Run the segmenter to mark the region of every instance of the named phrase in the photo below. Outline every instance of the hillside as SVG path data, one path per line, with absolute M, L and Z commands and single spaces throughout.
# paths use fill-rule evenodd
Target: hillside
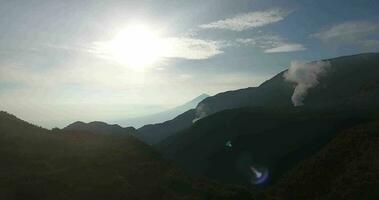
M 325 76 L 319 77 L 319 84 L 313 88 L 310 88 L 304 100 L 304 106 L 316 108 L 326 108 L 343 105 L 350 107 L 357 105 L 369 107 L 378 106 L 374 103 L 379 101 L 379 53 L 367 53 L 324 60 L 330 63 L 330 67 L 327 68 Z M 233 91 L 224 92 L 207 98 L 200 102 L 195 111 L 194 116 L 186 115 L 186 118 L 180 117 L 171 120 L 164 123 L 149 125 L 149 129 L 140 129 L 144 134 L 152 136 L 154 135 L 163 138 L 160 134 L 171 132 L 166 137 L 172 134 L 186 129 L 190 127 L 193 121 L 223 110 L 251 106 L 264 106 L 273 107 L 294 108 L 290 98 L 294 92 L 295 84 L 287 81 L 283 77 L 287 70 L 280 73 L 263 83 L 258 87 L 247 88 Z M 168 124 L 175 124 L 175 126 L 168 126 Z
M 364 124 L 355 127 L 338 133 L 334 138 L 315 155 L 303 161 L 294 168 L 276 185 L 265 192 L 259 199 L 333 199 L 379 199 L 379 122 L 377 121 L 372 123 Z
M 290 109 L 284 108 L 250 107 L 223 111 L 200 120 L 191 127 L 168 138 L 158 145 L 158 149 L 168 158 L 173 160 L 184 169 L 191 174 L 206 176 L 227 183 L 243 184 L 250 185 L 251 174 L 249 167 L 254 166 L 263 166 L 270 171 L 271 183 L 276 181 L 285 172 L 298 162 L 315 152 L 340 130 L 375 118 L 379 111 L 354 108 L 331 108 L 325 111 L 303 108 Z M 232 147 L 227 146 L 228 141 Z
M 146 125 L 138 129 L 138 135 L 137 137 L 143 141 L 149 144 L 154 145 L 160 142 L 166 138 L 174 134 L 179 130 L 192 126 L 192 120 L 195 118 L 196 114 L 194 109 L 191 109 L 178 116 L 171 120 L 162 123 Z
M 326 75 L 319 78 L 319 84 L 315 87 L 310 89 L 304 103 L 308 106 L 328 106 L 332 104 L 349 103 L 352 101 L 357 101 L 356 97 L 360 97 L 366 93 L 373 92 L 378 92 L 379 88 L 377 83 L 379 82 L 379 53 L 369 53 L 367 54 L 360 54 L 351 56 L 347 56 L 324 60 L 330 63 L 330 67 L 326 69 Z M 285 80 L 284 75 L 287 69 L 262 84 L 256 88 L 249 88 L 221 93 L 207 98 L 200 103 L 196 110 L 203 115 L 208 115 L 222 110 L 250 106 L 292 106 L 291 98 L 295 85 Z
M 30 124 L 4 112 L 0 112 L 0 156 L 1 160 L 0 171 L 0 199 L 34 200 L 47 199 L 69 199 L 76 200 L 90 199 L 94 200 L 99 199 L 134 199 L 138 200 L 159 199 L 251 199 L 251 193 L 241 187 L 221 185 L 204 179 L 196 180 L 188 177 L 167 162 L 163 161 L 159 155 L 148 146 L 131 136 L 123 134 L 98 134 L 82 131 L 74 131 L 60 130 L 50 131 Z

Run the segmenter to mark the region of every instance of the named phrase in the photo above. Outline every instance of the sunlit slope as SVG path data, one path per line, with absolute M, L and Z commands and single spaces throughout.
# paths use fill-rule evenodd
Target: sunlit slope
M 45 199 L 79 200 L 88 199 L 94 200 L 99 199 L 137 199 L 142 200 L 155 199 L 251 199 L 251 195 L 246 189 L 239 187 L 228 187 L 204 180 L 194 180 L 184 175 L 174 167 L 161 159 L 159 155 L 147 145 L 130 136 L 123 134 L 97 134 L 81 131 L 51 131 L 37 127 L 4 112 L 0 112 L 0 199 L 36 200 Z

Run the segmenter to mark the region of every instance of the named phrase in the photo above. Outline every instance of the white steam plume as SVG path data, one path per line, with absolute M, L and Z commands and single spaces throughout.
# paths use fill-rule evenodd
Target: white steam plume
M 205 104 L 201 103 L 196 107 L 196 116 L 195 120 L 194 118 L 192 122 L 194 123 L 202 118 L 206 117 L 208 115 L 206 111 L 207 109 Z
M 295 89 L 291 99 L 295 107 L 296 106 L 301 106 L 304 104 L 303 101 L 308 93 L 308 89 L 315 87 L 319 84 L 319 77 L 325 75 L 328 67 L 330 67 L 330 63 L 326 61 L 319 61 L 308 63 L 303 62 L 299 61 L 292 61 L 290 67 L 286 73 L 284 73 L 284 77 L 286 81 L 297 83 Z

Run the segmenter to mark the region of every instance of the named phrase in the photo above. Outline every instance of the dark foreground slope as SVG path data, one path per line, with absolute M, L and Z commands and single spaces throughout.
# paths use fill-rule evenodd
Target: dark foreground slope
M 324 147 L 317 154 L 302 162 L 294 168 L 276 185 L 264 193 L 259 199 L 306 199 L 310 200 L 315 199 L 344 199 L 348 200 L 363 199 L 379 199 L 379 121 L 376 122 L 357 126 L 348 130 L 343 131 L 336 135 L 336 137 Z
M 158 154 L 149 147 L 131 136 L 123 134 L 97 134 L 81 131 L 51 131 L 32 125 L 4 112 L 0 112 L 0 199 L 9 200 L 40 200 L 44 199 L 49 200 L 82 200 L 89 199 L 93 200 L 132 199 L 146 200 L 155 199 L 251 199 L 251 195 L 246 189 L 239 187 L 227 187 L 204 180 L 194 180 L 184 175 L 168 163 L 163 161 Z
M 330 108 L 326 110 L 316 110 L 307 108 L 288 109 L 284 108 L 250 107 L 223 111 L 200 120 L 190 128 L 166 139 L 158 147 L 164 155 L 173 160 L 190 173 L 205 176 L 228 183 L 245 184 L 251 184 L 251 166 L 262 166 L 270 171 L 272 182 L 276 181 L 287 170 L 300 161 L 318 150 L 333 137 L 337 131 L 367 121 L 374 119 L 379 110 L 370 110 L 358 108 Z

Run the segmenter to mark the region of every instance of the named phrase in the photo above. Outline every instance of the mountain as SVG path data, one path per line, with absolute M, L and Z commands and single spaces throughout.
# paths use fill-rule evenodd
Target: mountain
M 52 131 L 35 126 L 17 118 L 5 112 L 0 112 L 0 199 L 30 200 L 51 199 L 70 199 L 75 200 L 90 199 L 94 200 L 107 199 L 111 200 L 122 199 L 134 200 L 193 199 L 205 200 L 210 199 L 252 199 L 252 193 L 244 187 L 222 185 L 206 179 L 196 179 L 188 177 L 170 163 L 163 160 L 160 155 L 147 145 L 127 134 L 97 134 L 85 131 L 57 130 Z
M 287 173 L 277 184 L 266 191 L 256 199 L 307 199 L 311 200 L 320 199 L 344 199 L 348 200 L 363 199 L 379 199 L 379 120 L 373 122 L 359 125 L 350 129 L 342 131 L 338 134 L 316 154 L 301 162 Z
M 96 133 L 109 134 L 135 134 L 138 132 L 132 127 L 128 127 L 124 128 L 119 125 L 115 124 L 114 125 L 110 125 L 106 123 L 97 121 L 88 123 L 86 123 L 78 121 L 71 124 L 64 128 L 64 130 L 83 131 L 87 131 Z
M 160 123 L 170 120 L 183 113 L 191 109 L 194 109 L 198 104 L 200 102 L 206 98 L 210 96 L 206 94 L 201 94 L 201 95 L 184 104 L 166 111 L 140 117 L 127 119 L 123 120 L 118 120 L 117 123 L 127 126 L 132 126 L 138 128 L 142 127 L 144 125 Z
M 326 76 L 319 76 L 319 84 L 315 87 L 309 89 L 308 94 L 303 103 L 308 106 L 329 106 L 336 103 L 350 104 L 351 103 L 369 103 L 360 98 L 368 92 L 378 92 L 379 74 L 379 53 L 367 53 L 350 56 L 347 56 L 324 60 L 330 63 L 330 67 L 326 69 Z M 201 101 L 196 109 L 198 117 L 212 114 L 225 109 L 238 108 L 248 106 L 279 106 L 283 107 L 287 106 L 292 107 L 291 97 L 294 92 L 295 84 L 285 80 L 284 75 L 288 70 L 285 70 L 262 84 L 258 87 L 242 89 L 234 91 L 230 91 L 218 94 Z
M 320 79 L 318 85 L 308 91 L 304 106 L 296 107 L 292 106 L 291 97 L 294 89 L 293 84 L 283 80 L 284 71 L 257 88 L 250 88 L 223 93 L 206 99 L 198 105 L 206 109 L 206 115 L 192 125 L 182 126 L 176 130 L 180 130 L 155 146 L 168 158 L 173 160 L 188 172 L 192 174 L 206 176 L 226 183 L 251 184 L 251 166 L 263 166 L 270 171 L 271 183 L 275 183 L 285 172 L 300 161 L 316 152 L 333 137 L 339 131 L 363 122 L 375 120 L 379 114 L 379 54 L 363 54 L 359 55 L 329 59 L 330 65 L 328 74 Z
M 347 105 L 345 106 L 359 105 L 369 107 L 377 101 L 379 101 L 379 53 L 367 53 L 357 55 L 347 56 L 324 60 L 325 61 L 331 63 L 325 76 L 319 78 L 319 84 L 315 87 L 309 89 L 308 94 L 304 100 L 305 106 L 318 107 L 333 107 L 333 105 Z M 251 106 L 260 106 L 283 107 L 293 108 L 293 104 L 291 101 L 291 97 L 294 92 L 295 84 L 287 81 L 283 77 L 287 70 L 262 83 L 259 87 L 253 87 L 232 91 L 223 92 L 205 99 L 199 103 L 195 110 L 193 115 L 186 113 L 164 123 L 149 125 L 138 130 L 143 135 L 148 135 L 148 139 L 154 136 L 159 138 L 159 140 L 145 140 L 151 144 L 155 144 L 166 137 L 190 127 L 192 122 L 212 114 L 223 110 Z M 163 138 L 162 133 L 166 133 Z

